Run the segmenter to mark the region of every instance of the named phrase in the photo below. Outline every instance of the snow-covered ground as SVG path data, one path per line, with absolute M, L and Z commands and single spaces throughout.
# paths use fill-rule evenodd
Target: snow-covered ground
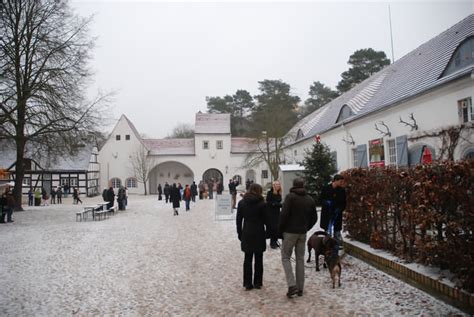
M 64 204 L 44 207 L 25 207 L 26 211 L 14 214 L 14 224 L 0 224 L 0 316 L 77 316 L 108 315 L 146 316 L 236 316 L 348 316 L 438 316 L 463 315 L 461 311 L 440 301 L 349 256 L 343 258 L 342 287 L 333 290 L 328 270 L 314 271 L 314 260 L 306 270 L 305 296 L 289 299 L 285 296 L 287 289 L 279 251 L 268 248 L 264 255 L 264 287 L 259 290 L 245 291 L 242 286 L 242 271 L 243 257 L 235 230 L 235 221 L 214 221 L 214 200 L 199 201 L 191 206 L 191 212 L 185 212 L 182 206 L 179 216 L 174 216 L 171 208 L 162 201 L 158 202 L 156 197 L 131 196 L 128 210 L 102 221 L 75 222 L 75 212 L 85 206 L 98 202 L 100 198 L 84 198 L 84 205 L 72 205 L 69 198 Z

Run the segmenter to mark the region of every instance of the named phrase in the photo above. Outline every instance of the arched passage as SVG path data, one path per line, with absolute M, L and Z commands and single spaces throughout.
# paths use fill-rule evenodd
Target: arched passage
M 183 187 L 187 184 L 191 185 L 194 179 L 194 175 L 191 169 L 187 166 L 179 162 L 173 161 L 169 161 L 158 164 L 150 171 L 149 187 L 150 186 L 149 190 L 150 194 L 157 194 L 157 187 L 159 183 L 163 187 L 166 181 L 171 185 L 174 183 L 181 183 Z
M 223 175 L 218 169 L 212 168 L 207 170 L 203 173 L 202 181 L 203 180 L 205 181 L 203 182 L 208 182 L 211 178 L 215 181 L 219 180 L 222 181 L 223 181 Z

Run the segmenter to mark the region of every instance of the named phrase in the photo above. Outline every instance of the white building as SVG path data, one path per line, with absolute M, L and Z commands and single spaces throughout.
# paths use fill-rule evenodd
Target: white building
M 474 15 L 471 15 L 374 75 L 297 123 L 287 135 L 293 136 L 285 155 L 285 163 L 297 163 L 302 161 L 306 149 L 311 148 L 316 135 L 332 149 L 339 171 L 354 167 L 387 166 L 403 166 L 420 164 L 425 147 L 434 160 L 440 158 L 443 132 L 453 127 L 465 126 L 454 152 L 454 159 L 474 158 L 474 137 L 472 131 L 474 116 L 472 100 L 474 92 Z M 147 150 L 148 158 L 154 166 L 150 173 L 150 192 L 154 193 L 158 184 L 178 182 L 185 184 L 212 177 L 223 179 L 226 190 L 228 180 L 235 176 L 243 180 L 250 179 L 264 185 L 271 180 L 267 167 L 263 164 L 252 169 L 244 168 L 245 158 L 252 148 L 252 140 L 247 138 L 233 138 L 230 133 L 230 116 L 226 114 L 207 114 L 197 113 L 194 139 L 142 139 L 132 123 L 123 114 L 99 154 L 99 161 L 101 168 L 101 187 L 110 183 L 115 187 L 126 185 L 131 192 L 143 193 L 143 185 L 137 183 L 129 164 L 133 153 L 142 146 Z M 428 134 L 440 134 L 440 137 L 421 137 Z
M 228 179 L 237 178 L 243 183 L 248 179 L 263 184 L 270 181 L 267 169 L 263 165 L 252 168 L 244 168 L 244 162 L 252 146 L 252 140 L 247 138 L 232 138 L 230 132 L 230 114 L 210 114 L 196 113 L 194 138 L 188 139 L 143 139 L 128 118 L 124 114 L 119 120 L 99 154 L 99 161 L 101 168 L 101 183 L 103 187 L 110 185 L 116 188 L 122 185 L 128 187 L 130 193 L 144 193 L 143 184 L 137 182 L 131 163 L 135 154 L 143 146 L 152 165 L 149 182 L 149 193 L 156 193 L 158 184 L 163 186 L 165 182 L 172 183 L 190 184 L 195 180 L 197 185 L 200 180 L 207 180 L 211 178 L 223 180 L 224 187 L 227 191 Z
M 319 135 L 321 141 L 329 145 L 334 154 L 339 170 L 358 167 L 395 165 L 402 166 L 420 164 L 424 147 L 429 149 L 434 159 L 439 158 L 442 146 L 441 137 L 419 138 L 427 134 L 437 134 L 452 127 L 463 125 L 465 126 L 454 152 L 454 159 L 474 158 L 474 139 L 472 131 L 474 116 L 472 99 L 474 92 L 474 15 L 471 15 L 359 84 L 352 89 L 306 117 L 294 126 L 291 131 L 296 136 L 288 151 L 289 163 L 303 160 L 304 150 L 312 145 L 315 136 Z

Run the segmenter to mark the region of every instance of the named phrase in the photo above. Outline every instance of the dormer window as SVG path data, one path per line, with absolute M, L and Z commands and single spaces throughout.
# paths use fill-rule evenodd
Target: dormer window
M 300 128 L 297 132 L 296 140 L 298 140 L 304 137 L 304 134 Z
M 352 111 L 352 109 L 347 105 L 343 105 L 343 106 L 340 111 L 339 115 L 336 122 L 337 123 L 341 122 L 350 117 L 356 114 Z
M 451 74 L 466 67 L 474 64 L 474 36 L 471 36 L 462 42 L 455 51 L 452 56 L 446 68 L 441 77 L 443 77 Z

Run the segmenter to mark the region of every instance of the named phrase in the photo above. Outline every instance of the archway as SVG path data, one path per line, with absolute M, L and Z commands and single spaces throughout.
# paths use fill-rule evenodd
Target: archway
M 157 194 L 157 187 L 159 183 L 163 187 L 166 181 L 169 185 L 181 183 L 183 187 L 187 184 L 191 185 L 194 180 L 194 174 L 192 170 L 187 166 L 179 162 L 173 161 L 167 161 L 169 162 L 164 162 L 157 165 L 150 171 L 149 186 L 149 190 L 150 194 Z
M 212 168 L 207 170 L 203 173 L 202 180 L 207 183 L 211 178 L 215 181 L 219 180 L 222 181 L 223 181 L 223 175 L 218 169 Z

